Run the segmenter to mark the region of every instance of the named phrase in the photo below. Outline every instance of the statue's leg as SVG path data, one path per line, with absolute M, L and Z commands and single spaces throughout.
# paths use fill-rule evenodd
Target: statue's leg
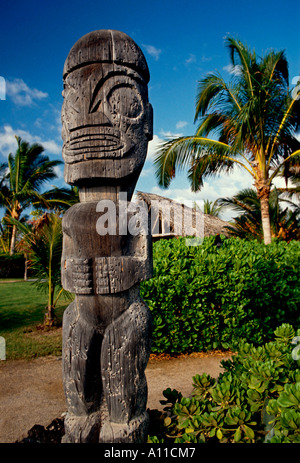
M 147 440 L 148 422 L 148 415 L 146 411 L 147 395 L 147 386 L 145 372 L 150 353 L 151 327 L 151 314 L 143 300 L 139 298 L 136 302 L 132 303 L 128 309 L 108 326 L 105 331 L 101 351 L 101 370 L 105 400 L 109 416 L 101 428 L 99 442 L 143 442 Z
M 63 375 L 64 387 L 68 409 L 65 419 L 65 435 L 62 442 L 98 442 L 101 418 L 99 413 L 102 391 L 100 367 L 99 362 L 102 338 L 101 334 L 97 331 L 97 327 L 85 316 L 78 309 L 77 301 L 75 299 L 64 312 L 63 323 Z M 89 305 L 89 299 L 87 296 L 85 304 Z M 87 309 L 84 314 L 88 313 Z

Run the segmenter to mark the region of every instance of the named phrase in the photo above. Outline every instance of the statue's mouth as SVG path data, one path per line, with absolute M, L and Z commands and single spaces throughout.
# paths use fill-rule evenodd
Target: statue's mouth
M 81 162 L 82 160 L 109 158 L 121 158 L 127 155 L 135 143 L 124 133 L 116 130 L 110 127 L 106 127 L 102 125 L 93 125 L 91 126 L 77 127 L 70 130 L 70 138 L 64 142 L 63 149 L 63 154 L 66 162 L 71 163 Z

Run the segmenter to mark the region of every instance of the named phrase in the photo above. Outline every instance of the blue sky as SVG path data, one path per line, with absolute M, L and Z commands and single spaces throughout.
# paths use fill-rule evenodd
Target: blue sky
M 210 179 L 198 194 L 192 194 L 184 173 L 175 178 L 168 190 L 159 189 L 154 173 L 153 154 L 158 144 L 168 136 L 179 135 L 192 135 L 197 127 L 193 124 L 197 82 L 211 71 L 218 70 L 227 79 L 231 79 L 228 71 L 229 57 L 223 39 L 229 35 L 238 38 L 255 50 L 260 55 L 270 49 L 285 50 L 290 67 L 290 80 L 300 74 L 300 4 L 295 0 L 280 1 L 276 0 L 233 1 L 169 0 L 138 1 L 134 0 L 71 0 L 30 0 L 24 1 L 16 0 L 2 5 L 0 19 L 0 74 L 6 81 L 6 100 L 0 100 L 0 163 L 16 148 L 15 135 L 20 135 L 25 141 L 42 143 L 50 158 L 61 159 L 61 129 L 60 114 L 62 102 L 62 68 L 70 49 L 81 36 L 96 29 L 118 29 L 130 35 L 142 49 L 146 57 L 150 71 L 149 98 L 154 110 L 154 139 L 149 145 L 148 156 L 137 187 L 141 191 L 157 193 L 178 200 L 213 200 L 222 196 L 231 196 L 240 189 L 251 185 L 251 180 L 245 172 L 237 170 L 234 174 Z M 57 170 L 56 185 L 63 185 L 63 166 Z

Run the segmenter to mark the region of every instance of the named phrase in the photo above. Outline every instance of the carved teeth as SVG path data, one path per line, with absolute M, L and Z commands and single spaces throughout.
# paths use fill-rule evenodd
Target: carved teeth
M 102 125 L 93 125 L 87 126 L 73 128 L 70 132 L 70 140 L 64 143 L 63 148 L 63 153 L 66 163 L 75 163 L 83 160 L 107 158 L 122 158 L 129 152 L 133 145 L 132 140 L 124 133 L 122 133 L 110 127 L 106 127 Z
M 69 149 L 73 151 L 74 150 L 79 150 L 93 148 L 99 151 L 106 150 L 118 150 L 122 148 L 124 144 L 121 144 L 119 139 L 113 135 L 99 134 L 95 134 L 91 135 L 83 135 L 71 140 L 69 145 Z

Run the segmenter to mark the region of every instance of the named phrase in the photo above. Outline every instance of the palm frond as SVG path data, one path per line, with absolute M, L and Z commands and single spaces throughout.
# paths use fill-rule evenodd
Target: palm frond
M 211 215 L 215 217 L 220 217 L 222 209 L 222 206 L 218 204 L 218 200 L 213 201 L 205 200 L 204 199 L 204 204 L 203 213 Z
M 165 188 L 168 187 L 177 170 L 188 168 L 190 180 L 195 180 L 194 188 L 195 192 L 199 188 L 195 183 L 201 183 L 201 177 L 197 180 L 195 176 L 198 175 L 202 176 L 211 174 L 215 172 L 228 169 L 231 165 L 231 161 L 225 159 L 226 155 L 231 152 L 230 146 L 215 140 L 209 139 L 202 137 L 194 136 L 192 137 L 182 137 L 164 142 L 160 147 L 155 157 L 154 162 L 156 169 L 156 175 L 159 185 Z
M 219 198 L 216 203 L 224 208 L 229 209 L 236 212 L 241 214 L 247 212 L 253 212 L 254 209 L 260 207 L 260 202 L 257 195 L 256 191 L 251 188 L 247 188 L 242 190 L 235 195 L 231 198 L 228 197 L 224 198 Z
M 43 193 L 43 198 L 49 206 L 49 209 L 53 209 L 64 210 L 68 209 L 70 206 L 79 202 L 79 192 L 78 187 L 64 188 L 53 187 L 52 189 L 47 191 Z
M 256 56 L 254 52 L 250 52 L 252 51 L 240 41 L 232 37 L 228 37 L 225 41 L 225 45 L 228 49 L 230 53 L 230 57 L 232 65 L 234 66 L 238 65 L 240 72 L 243 77 L 246 84 L 244 87 L 244 90 L 248 96 L 253 96 L 253 88 L 255 84 L 254 78 L 257 65 L 256 62 Z
M 27 168 L 26 174 L 24 177 L 23 188 L 26 192 L 27 189 L 34 189 L 39 190 L 44 183 L 57 177 L 57 176 L 53 168 L 62 164 L 60 160 L 50 161 L 46 155 L 37 159 L 31 163 L 30 168 L 28 165 Z
M 191 163 L 190 167 L 188 170 L 187 176 L 191 186 L 191 190 L 195 192 L 199 191 L 203 185 L 203 179 L 217 174 L 224 173 L 229 173 L 233 169 L 234 165 L 234 160 L 228 159 L 226 155 L 222 153 L 216 152 L 204 151 L 195 157 Z
M 271 82 L 276 78 L 280 84 L 285 83 L 287 86 L 289 83 L 289 76 L 288 63 L 284 51 L 275 52 L 274 50 L 271 50 L 262 58 L 261 63 L 262 75 L 265 76 L 268 81 Z

